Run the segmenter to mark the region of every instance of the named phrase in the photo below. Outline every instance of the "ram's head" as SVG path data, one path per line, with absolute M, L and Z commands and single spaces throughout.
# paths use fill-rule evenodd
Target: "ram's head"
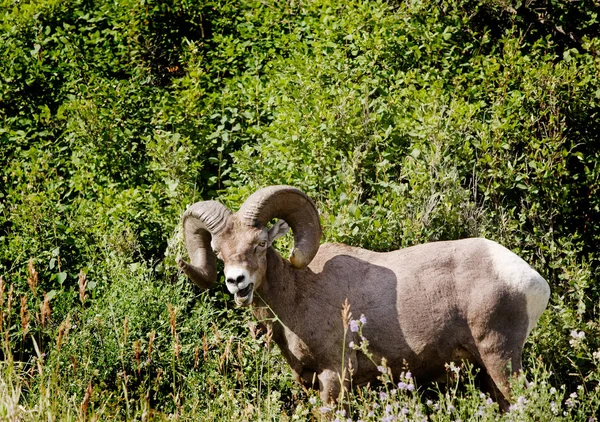
M 290 257 L 291 264 L 298 269 L 307 266 L 316 254 L 322 233 L 317 210 L 311 199 L 298 189 L 287 186 L 274 186 L 259 190 L 247 199 L 236 214 L 217 201 L 206 201 L 195 203 L 187 209 L 182 218 L 186 245 L 190 258 L 190 264 L 180 259 L 178 264 L 193 282 L 203 288 L 209 288 L 217 278 L 216 265 L 216 257 L 224 261 L 224 273 L 228 290 L 234 295 L 236 303 L 240 305 L 248 305 L 252 303 L 254 292 L 266 280 L 267 264 L 267 251 L 275 239 L 283 235 L 291 228 L 294 234 L 294 248 Z M 273 219 L 279 219 L 270 229 L 266 225 Z

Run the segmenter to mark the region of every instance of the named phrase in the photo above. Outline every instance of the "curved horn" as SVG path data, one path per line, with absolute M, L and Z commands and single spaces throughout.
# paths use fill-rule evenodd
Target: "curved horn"
M 194 204 L 189 207 L 182 216 L 182 220 L 185 242 L 191 263 L 188 263 L 181 259 L 177 262 L 187 276 L 199 287 L 207 289 L 215 282 L 217 277 L 216 262 L 216 258 L 211 246 L 211 237 L 221 232 L 227 225 L 231 212 L 228 208 L 216 201 L 202 201 Z
M 289 186 L 272 186 L 258 190 L 245 201 L 237 213 L 246 224 L 263 228 L 272 218 L 280 218 L 287 222 L 293 231 L 295 243 L 294 248 L 290 256 L 290 261 L 294 267 L 299 268 L 306 267 L 314 257 L 318 250 L 322 233 L 318 212 L 315 205 L 311 199 L 299 189 Z

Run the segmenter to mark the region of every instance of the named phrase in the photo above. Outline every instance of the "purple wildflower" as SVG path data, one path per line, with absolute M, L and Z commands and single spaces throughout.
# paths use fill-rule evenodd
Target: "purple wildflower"
M 386 400 L 387 398 L 388 397 L 386 392 L 382 391 L 381 390 L 379 395 L 381 400 Z
M 367 319 L 364 314 L 361 314 L 360 318 L 359 320 L 362 325 L 365 325 L 367 323 Z
M 572 330 L 570 334 L 572 338 L 577 339 L 584 339 L 585 337 L 585 332 L 581 331 L 578 332 L 577 330 Z
M 357 321 L 355 320 L 351 320 L 349 324 L 349 325 L 351 332 L 358 332 L 359 330 L 359 326 Z
M 404 382 L 400 382 L 398 383 L 398 387 L 400 390 L 404 390 L 408 389 L 408 384 L 407 384 Z

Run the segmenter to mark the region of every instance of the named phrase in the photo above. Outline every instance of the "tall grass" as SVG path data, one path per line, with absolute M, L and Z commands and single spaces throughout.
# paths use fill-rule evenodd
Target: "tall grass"
M 149 268 L 128 266 L 115 261 L 113 282 L 121 288 L 119 293 L 107 297 L 113 304 L 107 308 L 98 305 L 75 310 L 62 321 L 53 321 L 43 294 L 38 299 L 40 307 L 20 308 L 18 321 L 10 323 L 11 307 L 19 304 L 12 288 L 3 281 L 0 289 L 2 354 L 0 365 L 0 419 L 10 421 L 80 421 L 103 420 L 153 421 L 174 420 L 211 420 L 412 421 L 523 421 L 564 420 L 593 421 L 600 405 L 600 389 L 589 379 L 600 375 L 597 369 L 573 389 L 555 383 L 552 373 L 544 362 L 532 354 L 526 353 L 524 374 L 512 383 L 514 397 L 510 412 L 502 414 L 491 398 L 479 390 L 476 369 L 468 365 L 447 364 L 447 383 L 443 385 L 420 385 L 408 369 L 395 379 L 383 361 L 375 363 L 380 371 L 379 384 L 344 390 L 337 406 L 321 402 L 316 391 L 306 391 L 293 381 L 289 370 L 272 341 L 270 332 L 263 332 L 245 309 L 217 309 L 215 300 L 205 293 L 197 295 L 185 281 L 173 283 L 161 281 Z M 340 310 L 346 332 L 357 332 L 362 341 L 349 346 L 371 358 L 368 340 L 361 335 L 363 325 L 377 322 L 353 317 L 350 304 L 346 303 Z M 9 340 L 16 335 L 31 346 L 34 353 L 28 356 L 13 353 Z M 578 332 L 572 332 L 572 347 L 581 347 L 586 339 Z M 596 351 L 584 350 L 590 360 L 598 364 L 600 357 Z M 32 284 L 23 305 L 38 293 Z M 142 319 L 155 312 L 149 320 L 140 321 L 139 308 L 149 311 Z M 339 378 L 351 380 L 352 367 Z M 176 300 L 177 295 L 194 297 L 192 301 Z M 42 323 L 54 327 L 42 332 L 38 330 Z M 35 274 L 35 267 L 30 263 L 30 276 Z M 341 361 L 348 351 L 340 350 Z M 83 297 L 85 282 L 81 282 Z

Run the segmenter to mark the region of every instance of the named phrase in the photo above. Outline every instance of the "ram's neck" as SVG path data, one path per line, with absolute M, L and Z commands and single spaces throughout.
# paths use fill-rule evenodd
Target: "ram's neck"
M 281 319 L 283 315 L 288 316 L 294 314 L 297 309 L 297 285 L 296 280 L 300 277 L 304 277 L 303 273 L 308 270 L 296 269 L 273 248 L 269 248 L 267 255 L 267 273 L 265 282 L 257 290 L 258 295 L 254 312 L 256 317 L 260 320 L 270 319 L 274 317 Z

